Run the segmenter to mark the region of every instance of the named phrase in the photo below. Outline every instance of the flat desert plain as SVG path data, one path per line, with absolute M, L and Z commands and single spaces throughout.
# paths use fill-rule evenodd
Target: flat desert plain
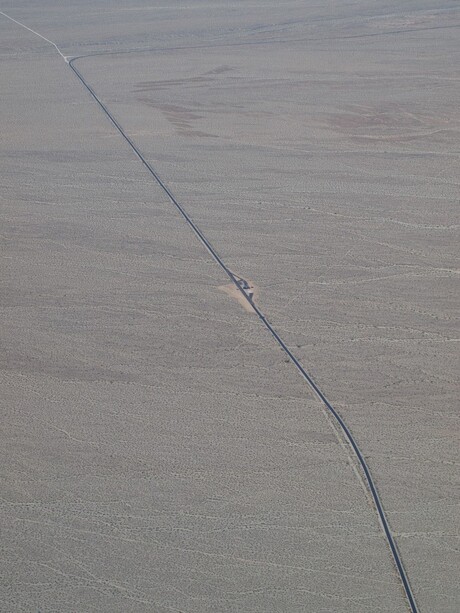
M 132 0 L 4 0 L 0 8 L 2 284 L 1 582 L 0 610 L 6 613 L 168 613 L 456 613 L 460 607 L 458 584 L 458 265 L 460 118 L 460 10 L 455 0 L 319 2 L 315 0 Z M 370 470 L 414 598 L 411 606 L 360 464 L 341 427 L 199 239 L 166 192 L 170 192 L 230 270 L 250 282 L 257 305 L 348 426 Z M 161 180 L 160 185 L 89 91 L 88 86 Z

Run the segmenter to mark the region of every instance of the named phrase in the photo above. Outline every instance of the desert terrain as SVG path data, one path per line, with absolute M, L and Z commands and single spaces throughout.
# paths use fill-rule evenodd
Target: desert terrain
M 44 613 L 122 612 L 455 613 L 459 610 L 458 365 L 458 284 L 460 112 L 460 9 L 455 1 L 238 1 L 4 0 L 0 5 L 2 270 L 2 378 L 0 611 Z M 371 472 L 416 604 L 410 604 L 363 470 L 343 430 L 247 301 L 168 197 L 170 191 L 231 272 L 247 282 L 254 303 L 344 421 Z M 130 142 L 162 180 L 158 184 Z

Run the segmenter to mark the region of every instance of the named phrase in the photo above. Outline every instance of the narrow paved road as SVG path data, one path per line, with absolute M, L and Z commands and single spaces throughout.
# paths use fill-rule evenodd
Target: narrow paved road
M 213 258 L 225 272 L 239 291 L 250 304 L 264 325 L 289 358 L 311 389 L 335 419 L 352 448 L 361 468 L 364 472 L 367 484 L 373 500 L 403 586 L 412 613 L 417 613 L 418 609 L 415 600 L 403 563 L 392 534 L 378 491 L 363 455 L 349 429 L 341 417 L 271 324 L 267 318 L 245 290 L 244 284 L 241 283 L 241 278 L 236 276 L 228 267 L 210 242 L 188 214 L 160 177 L 157 172 L 147 160 L 100 99 L 78 70 L 74 64 L 79 58 L 74 58 L 67 63 L 100 107 L 104 113 L 133 150 L 136 155 L 160 186 Z

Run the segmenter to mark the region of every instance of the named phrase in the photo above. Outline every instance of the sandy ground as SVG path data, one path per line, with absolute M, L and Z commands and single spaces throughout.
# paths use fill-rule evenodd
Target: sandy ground
M 2 419 L 2 611 L 232 611 L 387 612 L 408 610 L 380 527 L 346 447 L 314 398 L 259 323 L 221 291 L 227 281 L 52 47 L 4 19 L 0 19 L 2 78 L 2 232 L 4 240 L 2 319 L 4 409 Z M 79 60 L 76 64 L 231 267 L 261 289 L 255 299 L 351 427 L 374 474 L 421 612 L 458 611 L 458 329 L 458 246 L 459 14 L 454 2 L 380 3 L 276 3 L 162 2 L 37 3 L 4 1 L 2 9 L 57 43 L 67 56 L 113 52 Z
M 238 288 L 233 283 L 219 286 L 219 290 L 223 291 L 227 295 L 237 301 L 243 308 L 246 312 L 250 313 L 255 314 L 254 309 Z M 259 297 L 259 290 L 250 280 L 246 280 L 248 285 L 247 291 L 252 295 L 252 301 L 257 304 Z

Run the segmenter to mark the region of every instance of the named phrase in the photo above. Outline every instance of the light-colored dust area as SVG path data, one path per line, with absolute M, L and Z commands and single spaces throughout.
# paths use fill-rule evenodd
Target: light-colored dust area
M 235 284 L 231 283 L 230 284 L 219 286 L 218 289 L 226 294 L 239 303 L 243 307 L 246 312 L 250 313 L 255 314 L 255 311 L 248 300 L 246 299 L 241 290 L 238 289 Z M 249 286 L 248 291 L 253 294 L 252 299 L 253 302 L 256 303 L 258 299 L 259 293 L 259 288 L 252 283 L 249 279 L 247 282 Z

